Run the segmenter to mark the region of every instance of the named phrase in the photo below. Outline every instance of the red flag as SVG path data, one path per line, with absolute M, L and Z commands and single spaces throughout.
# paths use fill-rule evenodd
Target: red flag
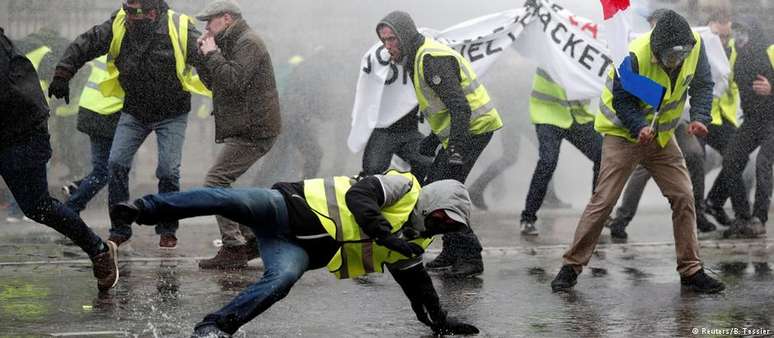
M 603 7 L 604 19 L 607 20 L 615 15 L 618 11 L 622 11 L 626 9 L 630 6 L 630 0 L 600 0 Z

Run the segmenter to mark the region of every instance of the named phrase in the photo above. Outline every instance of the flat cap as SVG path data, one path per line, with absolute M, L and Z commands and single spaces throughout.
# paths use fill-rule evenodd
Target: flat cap
M 237 14 L 241 15 L 241 10 L 238 4 L 233 1 L 229 0 L 216 0 L 209 3 L 201 12 L 196 15 L 196 19 L 200 21 L 208 21 L 213 17 L 221 15 L 225 13 Z

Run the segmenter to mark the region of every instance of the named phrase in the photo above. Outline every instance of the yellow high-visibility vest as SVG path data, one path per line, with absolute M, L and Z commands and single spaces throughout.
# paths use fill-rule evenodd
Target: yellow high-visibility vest
M 107 56 L 104 55 L 95 59 L 91 63 L 91 72 L 79 100 L 79 106 L 95 112 L 102 115 L 110 115 L 120 110 L 123 106 L 123 99 L 112 96 L 103 96 L 98 84 L 108 76 L 106 68 Z
M 211 97 L 212 93 L 201 81 L 198 75 L 193 74 L 193 69 L 187 64 L 188 28 L 189 24 L 192 24 L 190 17 L 184 14 L 179 14 L 171 10 L 167 10 L 168 24 L 168 30 L 175 57 L 176 72 L 182 86 L 183 90 L 205 96 Z M 107 56 L 107 70 L 108 76 L 98 85 L 104 96 L 113 96 L 123 98 L 125 94 L 118 79 L 119 72 L 115 64 L 116 59 L 120 53 L 121 45 L 126 32 L 125 22 L 126 20 L 126 14 L 122 8 L 117 14 L 112 24 L 112 32 L 113 36 Z M 179 28 L 173 23 L 177 20 Z
M 529 102 L 530 106 L 530 116 L 533 124 L 549 124 L 560 128 L 567 129 L 575 122 L 579 124 L 584 124 L 594 121 L 595 115 L 590 109 L 590 100 L 574 101 L 567 100 L 566 92 L 564 88 L 557 84 L 545 70 L 538 68 L 533 79 L 533 87 Z
M 341 176 L 341 177 L 310 179 L 304 181 L 304 194 L 307 203 L 316 215 L 329 235 L 342 245 L 327 266 L 328 270 L 340 279 L 352 278 L 374 272 L 383 272 L 383 265 L 396 262 L 408 258 L 377 244 L 363 232 L 345 203 L 345 194 L 354 182 L 353 178 Z M 385 175 L 400 175 L 411 179 L 412 185 L 411 189 L 396 202 L 383 208 L 381 212 L 384 217 L 392 226 L 391 233 L 397 233 L 408 220 L 418 200 L 420 191 L 420 185 L 416 178 L 409 173 L 402 173 L 392 170 Z M 411 241 L 426 249 L 431 243 L 433 238 L 418 238 Z
M 420 110 L 424 114 L 433 133 L 438 136 L 445 148 L 448 144 L 448 140 L 450 135 L 451 121 L 449 110 L 434 91 L 425 81 L 423 60 L 425 55 L 440 56 L 452 56 L 457 61 L 460 71 L 461 86 L 471 110 L 471 119 L 468 131 L 473 135 L 478 135 L 497 130 L 503 126 L 502 121 L 489 96 L 484 86 L 479 82 L 470 62 L 453 49 L 426 36 L 425 41 L 417 50 L 414 63 L 414 73 L 412 79 Z
M 665 146 L 672 137 L 683 112 L 688 93 L 688 89 L 693 78 L 698 64 L 701 47 L 701 39 L 698 33 L 693 33 L 696 42 L 693 48 L 684 61 L 673 88 L 669 76 L 657 62 L 650 49 L 651 31 L 632 41 L 629 46 L 629 50 L 636 55 L 639 66 L 639 74 L 655 81 L 666 88 L 655 129 L 657 142 L 661 147 Z M 611 68 L 601 97 L 600 112 L 595 119 L 595 129 L 603 135 L 613 135 L 625 138 L 631 142 L 636 143 L 637 139 L 631 135 L 628 129 L 621 123 L 613 106 L 613 82 L 615 69 Z M 655 114 L 655 108 L 645 103 L 640 100 L 640 111 L 645 113 L 646 121 L 650 124 Z
M 737 110 L 740 99 L 739 89 L 734 79 L 734 67 L 736 62 L 737 56 L 734 39 L 729 39 L 728 45 L 731 50 L 729 58 L 730 67 L 731 71 L 728 78 L 728 86 L 721 97 L 713 98 L 711 115 L 712 119 L 711 123 L 715 125 L 722 125 L 724 119 L 728 121 L 734 126 L 738 126 L 737 117 Z
M 47 54 L 51 52 L 50 48 L 46 46 L 42 46 L 24 55 L 29 59 L 33 66 L 36 72 L 38 71 L 41 63 L 44 58 Z M 48 102 L 49 99 L 46 93 L 48 89 L 48 82 L 40 76 L 39 80 L 42 90 Z

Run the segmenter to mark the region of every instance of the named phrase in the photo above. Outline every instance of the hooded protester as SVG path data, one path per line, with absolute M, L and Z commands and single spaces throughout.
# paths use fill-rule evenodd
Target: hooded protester
M 452 179 L 464 183 L 475 162 L 491 139 L 494 131 L 502 128 L 502 122 L 483 85 L 479 82 L 470 62 L 453 49 L 419 33 L 410 15 L 400 11 L 394 11 L 385 16 L 376 26 L 377 35 L 391 56 L 391 61 L 402 64 L 408 71 L 414 87 L 420 110 L 430 126 L 432 133 L 420 142 L 420 154 L 435 157 L 425 180 L 427 183 L 445 179 Z M 482 246 L 469 226 L 462 232 L 444 235 L 442 253 L 426 266 L 436 269 L 450 269 L 446 275 L 460 277 L 476 275 L 483 273 Z M 436 155 L 438 145 L 442 146 Z
M 683 154 L 690 177 L 693 189 L 697 228 L 701 232 L 712 232 L 718 228 L 708 218 L 704 207 L 705 179 L 705 143 L 722 152 L 733 137 L 736 129 L 736 110 L 725 109 L 721 115 L 717 98 L 712 99 L 712 119 L 710 124 L 706 124 L 709 132 L 707 137 L 701 138 L 695 136 L 685 131 L 689 121 L 681 118 L 674 134 L 678 146 Z M 629 178 L 618 208 L 612 218 L 606 224 L 610 229 L 611 238 L 615 240 L 626 240 L 628 236 L 625 229 L 636 215 L 640 200 L 651 177 L 647 169 L 640 165 L 634 171 Z M 662 8 L 654 10 L 647 19 L 653 29 L 659 19 L 672 10 Z M 696 77 L 711 76 L 711 69 L 709 63 L 700 61 L 697 67 L 697 73 Z M 706 81 L 696 81 L 690 90 L 704 92 L 699 86 L 712 85 Z M 715 20 L 721 21 L 725 18 L 725 23 L 729 28 L 731 24 L 728 18 L 718 15 Z M 735 105 L 735 102 L 725 103 L 724 108 Z M 718 25 L 709 25 L 715 30 Z M 735 57 L 731 56 L 732 62 Z
M 637 38 L 629 44 L 632 72 L 656 82 L 666 89 L 658 107 L 652 107 L 624 89 L 615 69 L 611 69 L 600 102 L 601 113 L 596 116 L 595 129 L 604 135 L 601 167 L 597 186 L 579 221 L 571 247 L 563 254 L 564 264 L 551 284 L 553 291 L 564 291 L 573 287 L 582 268 L 590 261 L 605 222 L 619 197 L 626 181 L 637 165 L 641 164 L 648 170 L 671 205 L 678 270 L 682 285 L 702 293 L 715 293 L 723 290 L 726 286 L 704 273 L 699 255 L 699 247 L 696 232 L 696 217 L 690 179 L 683 156 L 674 139 L 675 128 L 682 117 L 687 96 L 691 95 L 690 122 L 686 128 L 688 133 L 703 136 L 707 133 L 706 125 L 710 122 L 713 82 L 708 68 L 698 66 L 708 62 L 700 35 L 692 31 L 686 20 L 671 9 L 661 17 L 652 31 Z
M 250 227 L 256 236 L 261 249 L 265 270 L 262 278 L 218 311 L 207 315 L 195 328 L 194 337 L 221 336 L 233 333 L 285 296 L 306 271 L 325 267 L 339 279 L 353 278 L 373 272 L 383 272 L 386 266 L 405 293 L 418 320 L 427 325 L 437 334 L 473 334 L 479 332 L 475 326 L 458 322 L 445 314 L 430 278 L 422 263 L 422 255 L 435 235 L 468 229 L 471 205 L 467 191 L 461 183 L 453 180 L 441 180 L 422 187 L 413 174 L 391 171 L 381 175 L 368 176 L 358 181 L 349 177 L 320 178 L 291 183 L 277 182 L 271 189 L 253 188 L 204 188 L 169 194 L 149 195 L 135 201 L 116 205 L 111 213 L 125 223 L 149 224 L 192 217 L 218 214 Z
M 774 80 L 774 50 L 757 20 L 749 16 L 736 21 L 733 26 L 735 45 L 738 55 L 734 68 L 734 77 L 738 87 L 741 106 L 744 113 L 744 120 L 724 155 L 723 168 L 707 197 L 707 208 L 713 212 L 727 218 L 723 209 L 726 199 L 731 198 L 736 218 L 729 228 L 723 233 L 724 237 L 757 237 L 766 233 L 765 224 L 768 218 L 768 212 L 772 191 L 772 165 L 774 161 L 774 118 L 770 115 L 774 104 L 771 85 Z M 751 213 L 746 191 L 742 179 L 742 173 L 751 153 L 760 146 L 760 150 L 756 162 L 756 177 L 755 202 Z
M 124 97 L 124 105 L 113 140 L 108 161 L 109 178 L 108 187 L 108 204 L 112 205 L 129 200 L 129 174 L 133 158 L 142 144 L 151 132 L 155 132 L 158 140 L 158 162 L 156 170 L 159 192 L 174 192 L 180 189 L 180 166 L 187 122 L 187 114 L 191 109 L 191 94 L 212 95 L 193 73 L 191 66 L 195 66 L 199 72 L 206 71 L 201 65 L 203 61 L 197 47 L 197 40 L 200 35 L 187 15 L 176 13 L 162 0 L 126 0 L 121 9 L 113 13 L 109 19 L 78 36 L 66 50 L 57 66 L 53 80 L 49 88 L 49 95 L 69 101 L 70 79 L 88 62 L 107 53 L 107 78 L 98 85 L 104 96 Z M 178 226 L 177 222 L 161 223 L 156 228 L 156 233 L 160 235 L 159 247 L 163 249 L 174 249 L 177 245 L 176 231 Z M 111 220 L 110 240 L 119 245 L 131 239 L 131 228 Z

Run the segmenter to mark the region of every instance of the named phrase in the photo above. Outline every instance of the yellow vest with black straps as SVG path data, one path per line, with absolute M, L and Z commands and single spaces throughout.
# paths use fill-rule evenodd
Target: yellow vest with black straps
M 383 272 L 383 265 L 406 259 L 408 258 L 377 244 L 363 232 L 345 203 L 345 195 L 355 180 L 349 177 L 339 176 L 339 177 L 311 179 L 304 181 L 304 193 L 306 201 L 309 206 L 317 216 L 327 233 L 342 245 L 327 266 L 328 270 L 340 279 L 352 278 L 374 272 Z M 392 170 L 385 175 L 399 175 L 409 178 L 412 183 L 411 189 L 396 202 L 381 209 L 382 216 L 392 225 L 391 233 L 397 233 L 408 220 L 418 200 L 420 191 L 420 185 L 416 178 L 409 173 L 402 173 Z M 420 238 L 410 241 L 426 248 L 431 244 L 432 238 Z
M 672 137 L 683 112 L 688 93 L 688 89 L 693 78 L 698 64 L 702 42 L 698 33 L 693 32 L 696 42 L 693 48 L 682 64 L 673 89 L 669 76 L 657 62 L 650 49 L 651 32 L 649 32 L 632 41 L 629 46 L 629 51 L 636 55 L 639 66 L 639 74 L 648 78 L 662 85 L 666 90 L 661 104 L 660 113 L 655 127 L 657 143 L 663 148 Z M 622 137 L 636 144 L 637 139 L 631 135 L 628 129 L 621 123 L 613 106 L 613 75 L 616 70 L 612 67 L 609 73 L 600 101 L 600 112 L 595 119 L 595 129 L 603 135 L 613 135 Z M 655 115 L 655 108 L 645 103 L 640 100 L 640 113 L 644 112 L 649 126 Z
M 120 110 L 123 106 L 123 99 L 112 96 L 103 96 L 99 88 L 99 83 L 105 79 L 108 75 L 106 70 L 107 56 L 103 55 L 90 62 L 91 66 L 91 72 L 79 100 L 79 106 L 87 109 L 102 115 L 110 115 Z
M 584 124 L 594 121 L 595 114 L 591 112 L 589 106 L 591 100 L 573 101 L 568 101 L 566 95 L 566 91 L 558 84 L 554 82 L 550 76 L 545 70 L 538 68 L 533 78 L 533 83 L 532 92 L 529 101 L 531 122 L 534 124 L 547 124 L 566 129 L 570 128 L 573 123 Z
M 188 26 L 193 23 L 187 15 L 177 13 L 171 10 L 167 10 L 168 31 L 175 58 L 176 72 L 182 86 L 183 90 L 205 96 L 211 97 L 212 93 L 200 80 L 198 75 L 193 74 L 193 69 L 187 64 Z M 112 24 L 112 39 L 107 56 L 107 71 L 108 75 L 99 85 L 100 91 L 106 96 L 124 97 L 124 92 L 118 79 L 119 75 L 119 71 L 114 63 L 120 52 L 122 42 L 126 32 L 125 22 L 126 20 L 126 13 L 122 8 L 117 14 Z M 177 20 L 179 28 L 174 24 Z
M 712 119 L 711 123 L 714 125 L 722 125 L 724 120 L 728 121 L 734 126 L 738 126 L 737 117 L 737 110 L 740 99 L 739 89 L 734 79 L 734 67 L 736 62 L 737 56 L 734 39 L 729 39 L 728 46 L 731 51 L 729 57 L 729 62 L 731 71 L 728 78 L 728 86 L 721 96 L 713 98 L 711 115 Z
M 478 135 L 497 130 L 503 126 L 502 121 L 489 96 L 484 86 L 479 82 L 470 62 L 453 49 L 426 36 L 425 41 L 418 49 L 414 61 L 414 72 L 412 80 L 420 109 L 426 118 L 433 133 L 438 136 L 445 148 L 447 146 L 451 127 L 451 120 L 449 111 L 432 88 L 428 85 L 424 76 L 424 55 L 441 56 L 453 56 L 457 61 L 460 71 L 461 86 L 471 110 L 471 119 L 468 131 L 473 135 Z

